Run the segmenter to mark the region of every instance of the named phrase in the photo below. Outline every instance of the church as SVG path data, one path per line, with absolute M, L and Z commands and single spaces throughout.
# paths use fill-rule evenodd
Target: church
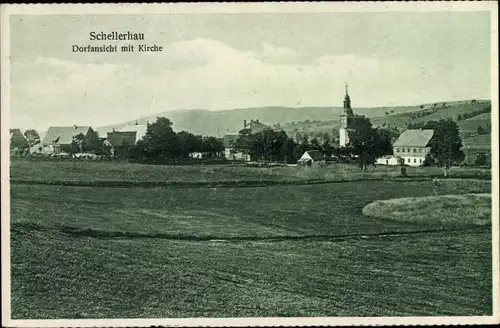
M 339 137 L 339 143 L 340 147 L 346 147 L 349 142 L 348 130 L 352 129 L 352 123 L 353 125 L 352 118 L 355 116 L 351 107 L 351 102 L 350 97 L 348 93 L 348 87 L 346 83 L 345 90 L 345 96 L 343 104 L 343 111 L 341 114 L 340 122 Z

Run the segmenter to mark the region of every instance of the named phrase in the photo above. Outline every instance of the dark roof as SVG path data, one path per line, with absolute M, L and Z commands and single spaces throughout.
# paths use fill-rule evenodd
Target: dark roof
M 248 128 L 250 129 L 251 133 L 258 133 L 266 129 L 271 129 L 271 127 L 258 121 L 251 120 Z
M 434 131 L 429 129 L 409 129 L 402 133 L 392 146 L 407 147 L 426 147 L 429 143 L 433 136 Z
M 134 145 L 136 141 L 136 136 L 137 132 L 135 131 L 129 131 L 125 132 L 119 131 L 115 131 L 117 132 L 108 132 L 107 134 L 107 138 L 113 147 L 117 147 L 125 145 Z
M 72 143 L 73 137 L 79 134 L 87 135 L 91 128 L 90 126 L 71 126 L 67 127 L 66 126 L 62 127 L 50 127 L 45 136 L 41 144 L 49 145 L 54 143 L 68 145 Z

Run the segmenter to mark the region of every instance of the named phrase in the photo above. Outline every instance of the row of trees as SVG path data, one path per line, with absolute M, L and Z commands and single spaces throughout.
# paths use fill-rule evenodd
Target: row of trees
M 72 142 L 67 150 L 63 145 L 61 150 L 67 152 L 71 154 L 82 153 L 92 153 L 97 155 L 101 155 L 108 156 L 111 154 L 111 146 L 107 143 L 106 143 L 104 138 L 100 138 L 99 133 L 91 129 L 85 136 L 82 132 L 72 138 Z
M 306 135 L 297 134 L 296 139 L 291 138 L 283 131 L 275 131 L 271 129 L 266 129 L 258 133 L 252 133 L 247 129 L 241 130 L 237 139 L 234 145 L 234 151 L 242 152 L 247 155 L 253 160 L 279 161 L 294 162 L 301 157 L 304 152 L 310 150 L 317 150 L 327 157 L 334 155 L 357 155 L 361 169 L 366 169 L 368 165 L 373 164 L 377 157 L 388 154 L 392 154 L 391 140 L 396 136 L 394 131 L 373 127 L 369 119 L 363 116 L 356 116 L 353 119 L 353 128 L 349 133 L 350 144 L 345 148 L 335 147 L 333 141 L 327 133 L 320 136 L 309 139 Z
M 146 134 L 134 145 L 130 147 L 130 157 L 138 160 L 145 161 L 163 162 L 173 160 L 189 158 L 190 153 L 197 152 L 209 154 L 212 157 L 217 157 L 219 153 L 224 150 L 224 145 L 220 139 L 213 137 L 204 137 L 184 131 L 177 133 L 172 128 L 173 123 L 168 118 L 162 117 L 158 117 L 156 121 L 148 126 Z
M 491 104 L 485 107 L 485 108 L 474 111 L 461 114 L 460 113 L 457 117 L 457 121 L 460 121 L 468 119 L 479 115 L 487 113 L 491 113 Z

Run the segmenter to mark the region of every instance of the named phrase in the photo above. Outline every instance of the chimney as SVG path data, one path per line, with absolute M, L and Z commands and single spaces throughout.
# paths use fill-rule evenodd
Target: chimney
M 138 121 L 136 119 L 135 124 L 136 125 L 138 125 Z
M 247 122 L 248 121 L 244 120 L 244 128 L 248 127 L 247 126 Z
M 76 130 L 77 129 L 77 125 L 74 125 L 74 129 Z

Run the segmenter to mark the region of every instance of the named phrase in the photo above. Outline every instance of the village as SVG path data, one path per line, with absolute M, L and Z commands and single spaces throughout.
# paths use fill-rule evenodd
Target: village
M 425 2 L 391 5 L 331 3 L 330 7 L 277 3 L 253 7 L 243 3 L 175 6 L 127 6 L 86 8 L 28 5 L 25 12 L 13 7 L 2 10 L 6 40 L 2 43 L 5 102 L 1 103 L 4 139 L 2 222 L 5 251 L 2 285 L 7 302 L 5 326 L 101 326 L 153 326 L 346 325 L 396 324 L 421 318 L 430 324 L 483 323 L 499 315 L 495 298 L 498 293 L 498 221 L 497 122 L 498 100 L 495 91 L 497 35 L 497 7 L 480 2 L 475 6 L 425 6 Z
M 359 157 L 364 156 L 361 166 L 365 164 L 393 166 L 417 166 L 438 164 L 445 166 L 460 165 L 464 158 L 460 138 L 452 125 L 449 138 L 456 139 L 452 144 L 438 143 L 432 124 L 453 124 L 454 121 L 429 122 L 427 127 L 409 128 L 399 134 L 379 128 L 373 129 L 369 120 L 361 116 L 356 115 L 351 107 L 351 99 L 346 85 L 338 135 L 330 140 L 329 136 L 311 139 L 298 137 L 289 138 L 281 129 L 279 125 L 268 125 L 256 119 L 244 120 L 240 131 L 230 132 L 219 138 L 196 136 L 188 132 L 182 131 L 184 151 L 180 150 L 179 154 L 195 162 L 202 162 L 206 160 L 218 160 L 218 163 L 226 162 L 250 165 L 323 165 L 336 162 L 360 162 Z M 108 132 L 103 136 L 99 136 L 91 126 L 51 126 L 42 139 L 35 130 L 28 130 L 24 133 L 19 129 L 10 129 L 10 147 L 12 156 L 30 156 L 97 160 L 130 159 L 138 150 L 133 150 L 145 138 L 152 123 L 140 124 L 136 122 Z M 479 153 L 474 162 L 479 165 L 486 165 L 488 154 Z M 369 139 L 376 143 L 370 145 L 365 141 Z

